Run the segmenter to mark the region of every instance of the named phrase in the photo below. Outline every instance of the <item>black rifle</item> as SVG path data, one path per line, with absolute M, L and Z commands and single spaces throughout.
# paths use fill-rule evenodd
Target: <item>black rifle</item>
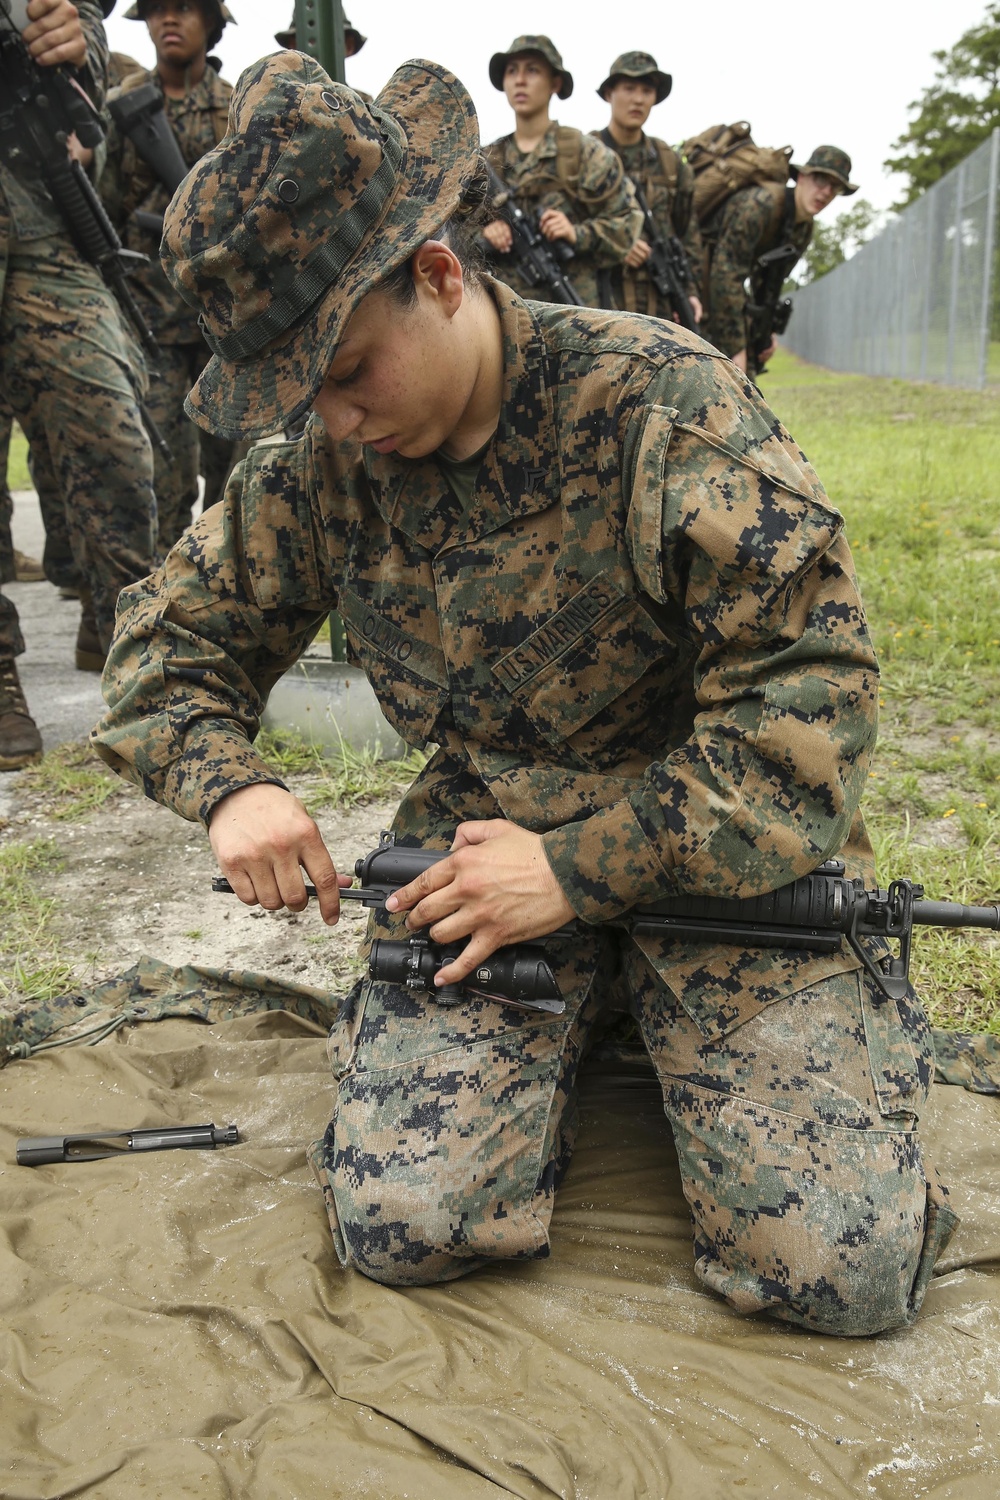
M 108 103 L 108 110 L 119 132 L 132 142 L 138 155 L 151 169 L 159 182 L 172 197 L 190 170 L 165 114 L 163 97 L 153 83 L 147 83 L 125 93 Z
M 780 296 L 785 280 L 799 258 L 799 251 L 791 243 L 780 245 L 757 258 L 750 280 L 751 296 L 746 305 L 748 321 L 748 373 L 752 376 L 762 374 L 767 366 L 760 362 L 760 355 L 769 348 L 774 336 L 783 333 L 787 327 L 793 308 L 792 298 Z
M 99 114 L 78 82 L 65 67 L 39 67 L 33 60 L 10 17 L 8 7 L 0 0 L 0 158 L 14 174 L 29 182 L 43 181 L 77 250 L 85 260 L 96 267 L 135 328 L 144 350 L 155 363 L 160 351 L 127 281 L 128 271 L 148 258 L 124 249 L 100 199 L 81 164 L 69 155 L 68 140 L 74 132 L 83 147 L 93 149 L 102 143 L 104 133 Z M 136 399 L 150 437 L 168 459 L 169 450 L 136 391 Z
M 627 912 L 612 924 L 633 934 L 754 947 L 772 947 L 832 953 L 846 940 L 882 993 L 899 999 L 906 993 L 913 926 L 922 925 L 1000 930 L 1000 906 L 972 906 L 923 900 L 923 888 L 905 879 L 893 881 L 887 890 L 866 891 L 860 878 L 847 879 L 843 862 L 830 859 L 810 874 L 772 892 L 753 898 L 673 897 Z M 433 975 L 462 951 L 465 939 L 442 946 L 421 932 L 402 942 L 375 939 L 368 959 L 372 977 L 428 992 L 438 1003 L 455 1004 L 466 994 L 482 995 L 526 1009 L 560 1013 L 565 1008 L 543 949 L 546 942 L 585 929 L 570 926 L 535 942 L 500 948 L 460 985 L 433 988 Z M 340 891 L 341 899 L 357 900 L 383 914 L 387 897 L 448 854 L 394 844 L 394 835 L 384 832 L 377 848 L 355 863 L 355 873 L 363 886 Z M 871 955 L 863 941 L 866 937 L 898 943 L 898 952 Z M 232 887 L 220 876 L 213 879 L 212 890 L 231 893 Z M 316 896 L 315 888 L 306 884 L 307 895 Z
M 691 275 L 685 251 L 677 236 L 663 237 L 652 216 L 647 199 L 639 183 L 630 179 L 644 222 L 643 237 L 650 246 L 651 254 L 643 266 L 662 303 L 676 314 L 681 325 L 693 332 L 699 332 L 699 325 L 694 316 L 690 300 Z
M 511 191 L 487 162 L 487 169 L 493 199 L 505 199 L 496 209 L 497 215 L 509 225 L 513 236 L 512 255 L 523 278 L 530 286 L 543 288 L 549 295 L 546 300 L 573 306 L 585 305 L 560 264 L 560 258 L 566 263 L 573 258 L 573 250 L 563 242 L 546 240 L 535 223 L 520 207 Z

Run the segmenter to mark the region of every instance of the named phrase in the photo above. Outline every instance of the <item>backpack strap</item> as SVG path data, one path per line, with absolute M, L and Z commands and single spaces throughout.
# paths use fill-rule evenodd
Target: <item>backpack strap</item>
M 577 193 L 582 157 L 582 133 L 573 127 L 559 125 L 557 131 L 556 172 L 562 185 L 574 198 Z

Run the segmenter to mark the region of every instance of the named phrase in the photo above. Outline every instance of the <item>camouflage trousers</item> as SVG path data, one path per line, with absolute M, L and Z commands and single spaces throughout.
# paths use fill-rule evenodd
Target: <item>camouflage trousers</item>
M 43 565 L 47 580 L 59 587 L 79 587 L 81 580 L 73 557 L 62 494 L 51 465 L 47 450 L 37 453 L 29 452 L 29 466 L 32 482 L 37 492 L 45 534 Z M 13 512 L 13 498 L 5 482 L 0 487 L 0 564 L 13 564 L 13 546 L 10 529 Z M 13 417 L 0 401 L 0 479 L 6 476 Z
M 168 462 L 158 450 L 154 452 L 154 485 L 157 499 L 159 551 L 165 555 L 191 522 L 193 506 L 197 503 L 199 472 L 205 477 L 205 509 L 220 498 L 233 461 L 235 444 L 202 431 L 184 413 L 184 400 L 211 355 L 206 345 L 202 344 L 163 344 L 157 362 L 157 374 L 149 386 L 148 409 L 172 453 Z
M 631 1008 L 659 1078 L 694 1227 L 695 1273 L 741 1313 L 761 1312 L 826 1333 L 858 1337 L 913 1322 L 939 1254 L 957 1221 L 923 1152 L 917 1126 L 933 1072 L 933 1049 L 923 1011 L 912 992 L 900 1003 L 885 997 L 859 968 L 846 969 L 772 1003 L 711 1041 L 628 936 L 604 927 L 553 945 L 550 952 L 567 1011 L 560 1017 L 522 1012 L 482 998 L 447 1007 L 393 984 L 367 980 L 354 991 L 329 1040 L 329 1054 L 337 1085 L 336 1110 L 325 1136 L 309 1153 L 324 1195 L 339 1259 L 381 1283 L 406 1285 L 449 1280 L 495 1260 L 546 1257 L 555 1192 L 569 1162 L 576 1120 L 574 1085 L 580 1063 L 612 1006 Z M 456 818 L 445 837 L 431 817 L 425 842 L 447 848 Z
M 720 1042 L 709 1043 L 637 949 L 621 954 L 621 972 L 661 1084 L 694 1225 L 695 1273 L 741 1313 L 761 1312 L 829 1334 L 863 1336 L 912 1322 L 955 1218 L 923 1154 L 916 1126 L 932 1061 L 923 1018 L 912 999 L 903 1007 L 873 994 L 869 980 L 849 971 L 772 1004 Z M 331 1035 L 330 1054 L 338 1086 L 337 1112 L 311 1157 L 323 1188 L 339 1260 L 386 1284 L 420 1284 L 451 1279 L 495 1259 L 546 1256 L 555 1190 L 568 1164 L 575 1126 L 573 1087 L 577 1069 L 611 991 L 608 951 L 594 962 L 577 953 L 559 967 L 567 1015 L 540 1020 L 483 999 L 449 1009 L 390 985 L 365 982 L 353 1013 L 341 1019 Z M 886 1076 L 879 1063 L 891 1055 L 895 1069 L 903 1036 L 913 1061 L 910 1077 Z
M 91 589 L 101 644 L 110 644 L 118 593 L 123 586 L 147 575 L 154 562 L 155 509 L 150 446 L 141 422 L 135 391 L 132 349 L 113 299 L 96 270 L 82 261 L 66 237 L 57 235 L 22 245 L 11 239 L 5 257 L 0 325 L 0 394 L 18 419 L 36 456 L 47 455 L 62 493 L 65 517 L 76 565 Z

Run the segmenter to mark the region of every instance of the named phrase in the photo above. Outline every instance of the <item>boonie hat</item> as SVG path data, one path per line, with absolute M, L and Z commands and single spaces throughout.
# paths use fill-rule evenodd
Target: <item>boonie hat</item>
M 840 191 L 845 197 L 854 194 L 860 186 L 849 181 L 852 164 L 851 159 L 847 153 L 832 145 L 821 145 L 814 149 L 808 161 L 804 165 L 790 164 L 789 172 L 796 180 L 801 172 L 816 172 L 832 177 L 840 184 Z
M 479 135 L 474 105 L 466 89 L 448 70 L 432 62 L 414 59 L 397 69 L 372 105 L 328 76 L 308 54 L 286 51 L 259 60 L 243 72 L 232 95 L 227 133 L 217 147 L 199 160 L 176 193 L 165 216 L 161 258 L 169 279 L 186 302 L 201 310 L 200 326 L 214 354 L 188 397 L 185 410 L 199 425 L 226 438 L 259 437 L 286 427 L 309 409 L 326 376 L 349 318 L 364 297 L 451 217 L 478 163 Z
M 607 91 L 622 78 L 633 79 L 651 79 L 656 90 L 655 104 L 660 104 L 669 94 L 672 87 L 672 76 L 658 69 L 655 58 L 649 53 L 633 50 L 620 55 L 613 63 L 609 75 L 597 90 L 600 97 L 605 100 Z
M 344 39 L 353 41 L 354 55 L 358 53 L 365 44 L 368 39 L 344 16 Z M 274 39 L 282 49 L 295 49 L 296 33 L 293 14 L 292 20 L 287 29 L 274 33 Z
M 219 43 L 225 24 L 236 24 L 235 18 L 222 0 L 200 0 L 212 24 L 207 40 L 207 46 L 210 50 Z M 124 14 L 126 19 L 143 20 L 145 10 L 150 0 L 137 0 Z
M 561 74 L 561 84 L 556 96 L 563 100 L 568 99 L 573 91 L 573 77 L 564 67 L 561 55 L 549 37 L 542 35 L 527 35 L 516 38 L 507 51 L 493 54 L 489 64 L 490 81 L 497 90 L 503 91 L 503 78 L 508 62 L 513 58 L 536 52 L 557 72 Z

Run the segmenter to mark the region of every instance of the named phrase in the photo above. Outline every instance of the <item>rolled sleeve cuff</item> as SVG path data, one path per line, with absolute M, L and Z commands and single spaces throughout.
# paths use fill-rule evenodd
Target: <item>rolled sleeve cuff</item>
M 183 755 L 172 764 L 166 775 L 163 800 L 182 816 L 207 825 L 211 812 L 222 798 L 246 786 L 257 784 L 274 784 L 287 790 L 286 785 L 263 760 L 246 737 L 238 732 L 207 726 L 193 728 L 186 737 Z
M 592 252 L 594 246 L 595 238 L 592 228 L 588 223 L 576 224 L 576 241 L 572 247 L 577 254 L 588 254 Z M 572 274 L 572 267 L 570 262 L 567 274 Z
M 672 872 L 665 869 L 659 854 L 646 836 L 629 801 L 606 807 L 584 820 L 567 824 L 542 835 L 543 850 L 563 891 L 578 917 L 591 924 L 612 920 L 642 902 L 675 894 L 679 889 Z

